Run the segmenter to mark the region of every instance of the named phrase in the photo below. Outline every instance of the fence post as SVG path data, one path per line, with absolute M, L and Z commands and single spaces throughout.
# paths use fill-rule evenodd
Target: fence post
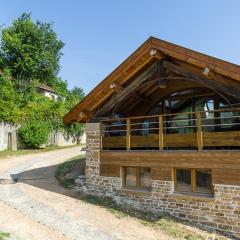
M 131 122 L 130 118 L 127 118 L 126 121 L 126 146 L 127 150 L 130 150 L 131 148 Z
M 202 116 L 201 112 L 197 112 L 197 139 L 198 151 L 202 151 L 203 149 L 203 138 L 202 123 Z
M 163 121 L 163 116 L 161 116 L 163 115 L 159 116 L 159 149 L 162 150 L 164 149 L 164 135 L 163 130 L 164 126 Z

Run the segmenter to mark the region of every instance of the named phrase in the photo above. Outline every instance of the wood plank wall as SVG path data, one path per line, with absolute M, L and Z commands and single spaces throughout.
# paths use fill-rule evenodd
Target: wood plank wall
M 152 179 L 159 180 L 172 180 L 172 168 L 176 167 L 187 168 L 203 168 L 212 169 L 213 179 L 213 183 L 237 185 L 240 184 L 240 152 L 220 151 L 198 152 L 156 152 L 148 152 L 133 151 L 129 152 L 101 152 L 101 169 L 100 174 L 103 176 L 115 176 L 120 177 L 120 166 L 134 166 L 151 167 L 152 175 Z
M 150 147 L 154 148 L 173 147 L 198 147 L 200 151 L 204 147 L 209 147 L 240 146 L 240 131 L 231 131 L 227 132 L 206 132 L 183 134 L 167 134 L 161 135 L 161 142 L 158 140 L 160 139 L 158 134 L 153 134 L 145 136 L 129 136 L 128 134 L 128 141 L 125 136 L 108 136 L 102 137 L 103 145 L 103 149 L 111 149 L 126 148 L 126 141 L 129 145 L 128 148 L 133 148 Z M 201 142 L 200 146 L 197 145 Z M 200 138 L 200 140 L 197 139 Z

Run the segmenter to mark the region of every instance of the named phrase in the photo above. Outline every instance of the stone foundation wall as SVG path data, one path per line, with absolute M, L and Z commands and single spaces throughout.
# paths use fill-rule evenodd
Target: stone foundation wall
M 114 194 L 114 200 L 121 204 L 127 204 L 132 206 L 135 208 L 155 212 L 165 212 L 175 217 L 188 221 L 193 222 L 203 228 L 210 230 L 216 230 L 230 235 L 234 235 L 240 238 L 240 186 L 218 185 L 217 183 L 214 187 L 215 194 L 213 198 L 209 198 L 191 195 L 175 194 L 173 191 L 173 181 L 160 181 L 154 180 L 152 183 L 152 188 L 150 193 L 144 193 L 140 191 L 124 190 L 119 190 L 117 196 Z
M 217 184 L 214 185 L 214 198 L 209 198 L 191 195 L 178 194 L 174 193 L 174 183 L 170 181 L 151 180 L 151 191 L 143 191 L 122 189 L 121 184 L 121 178 L 117 177 L 108 177 L 100 176 L 100 137 L 99 124 L 95 123 L 91 123 L 86 126 L 87 137 L 86 160 L 86 185 L 84 190 L 89 193 L 107 196 L 111 196 L 117 203 L 121 204 L 128 205 L 134 208 L 160 213 L 165 212 L 173 216 L 181 219 L 185 221 L 189 221 L 198 225 L 206 229 L 220 231 L 233 236 L 240 238 L 240 186 L 225 185 Z
M 121 188 L 121 183 L 120 178 L 116 177 L 106 177 L 100 176 L 100 135 L 99 124 L 97 123 L 90 123 L 86 124 L 86 133 L 87 137 L 86 146 L 86 169 L 85 167 L 86 183 L 85 190 L 89 193 L 95 193 L 99 195 L 111 195 L 115 193 L 117 189 Z

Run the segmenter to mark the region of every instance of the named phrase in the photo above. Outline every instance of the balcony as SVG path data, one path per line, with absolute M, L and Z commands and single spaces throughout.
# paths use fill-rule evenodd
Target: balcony
M 240 146 L 240 111 L 239 107 L 234 109 L 224 109 L 211 111 L 187 112 L 159 115 L 124 118 L 118 118 L 102 120 L 101 123 L 101 147 L 102 151 L 108 151 L 121 150 L 126 151 L 137 150 L 141 150 L 145 151 L 150 150 L 158 150 L 162 151 L 173 150 L 196 150 L 200 151 L 205 150 L 238 150 Z

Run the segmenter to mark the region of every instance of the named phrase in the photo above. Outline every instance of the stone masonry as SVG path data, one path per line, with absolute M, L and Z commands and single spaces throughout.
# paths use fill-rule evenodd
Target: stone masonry
M 100 132 L 98 123 L 88 123 L 86 126 L 87 139 L 86 168 L 86 184 L 84 190 L 89 193 L 94 194 L 108 196 L 112 197 L 117 203 L 127 205 L 133 208 L 140 209 L 157 213 L 162 213 L 164 212 L 183 220 L 192 222 L 203 228 L 213 231 L 219 231 L 229 235 L 234 236 L 238 239 L 240 238 L 240 186 L 214 184 L 214 197 L 212 198 L 201 197 L 192 195 L 174 194 L 174 185 L 172 181 L 168 181 L 152 180 L 151 191 L 147 192 L 136 190 L 130 190 L 122 189 L 120 177 L 108 177 L 100 176 Z
M 115 191 L 121 187 L 121 183 L 120 178 L 116 177 L 106 177 L 100 176 L 100 133 L 99 124 L 97 123 L 90 123 L 86 124 L 86 133 L 87 137 L 86 148 L 86 166 L 85 170 L 86 180 L 86 186 L 85 190 L 90 193 L 96 193 L 99 195 L 109 195 L 107 196 L 114 194 Z

